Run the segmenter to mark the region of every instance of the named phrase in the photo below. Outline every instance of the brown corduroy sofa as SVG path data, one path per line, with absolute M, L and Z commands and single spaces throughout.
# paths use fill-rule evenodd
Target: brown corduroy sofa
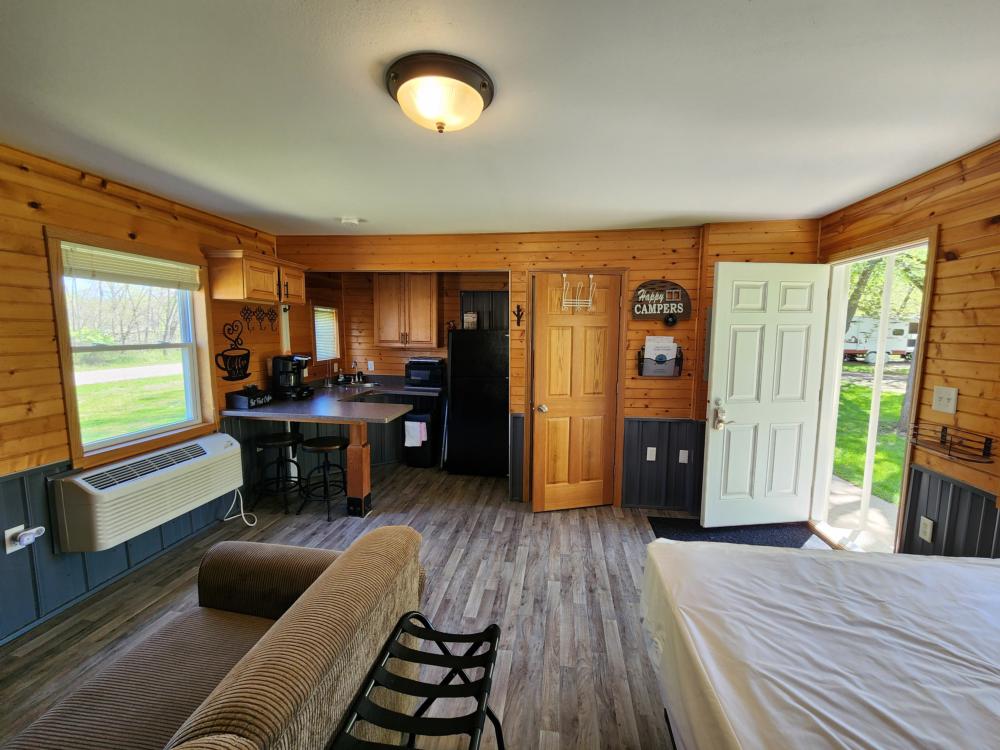
M 198 577 L 199 607 L 175 617 L 36 721 L 7 746 L 13 750 L 99 749 L 126 748 L 130 750 L 285 749 L 323 748 L 337 727 L 398 619 L 407 611 L 419 609 L 424 577 L 419 562 L 420 534 L 407 527 L 382 527 L 358 539 L 344 552 L 248 542 L 223 542 L 212 547 L 203 558 Z M 385 705 L 398 708 L 391 696 Z

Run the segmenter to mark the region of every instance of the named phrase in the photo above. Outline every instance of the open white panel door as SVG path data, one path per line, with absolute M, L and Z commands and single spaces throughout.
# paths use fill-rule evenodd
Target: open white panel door
M 710 358 L 702 526 L 710 527 L 806 521 L 809 517 L 815 455 L 830 267 L 821 265 L 742 263 L 716 264 Z

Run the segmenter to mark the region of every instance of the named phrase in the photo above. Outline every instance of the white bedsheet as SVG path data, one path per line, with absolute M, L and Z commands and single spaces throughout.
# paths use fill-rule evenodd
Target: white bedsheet
M 715 543 L 656 541 L 648 546 L 642 606 L 675 739 L 682 750 L 816 748 L 1000 748 L 1000 561 L 773 548 Z

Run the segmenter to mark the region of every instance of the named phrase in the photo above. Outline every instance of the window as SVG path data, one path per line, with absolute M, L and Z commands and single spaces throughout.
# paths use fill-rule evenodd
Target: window
M 73 383 L 83 453 L 200 423 L 202 407 L 199 392 L 193 297 L 199 286 L 199 267 L 69 242 L 61 240 L 62 284 L 71 369 L 63 375 Z
M 317 362 L 340 359 L 339 330 L 337 310 L 329 307 L 313 306 L 315 349 L 315 358 Z

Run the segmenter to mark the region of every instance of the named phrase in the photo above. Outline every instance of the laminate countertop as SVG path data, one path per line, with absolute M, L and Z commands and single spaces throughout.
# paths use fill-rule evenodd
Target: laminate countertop
M 274 401 L 267 405 L 252 409 L 225 409 L 221 411 L 221 416 L 274 421 L 345 424 L 356 423 L 368 423 L 385 424 L 395 420 L 413 409 L 411 404 L 372 403 L 362 401 L 363 397 L 383 393 L 376 384 L 345 387 L 326 388 L 316 387 L 313 397 L 303 400 Z

